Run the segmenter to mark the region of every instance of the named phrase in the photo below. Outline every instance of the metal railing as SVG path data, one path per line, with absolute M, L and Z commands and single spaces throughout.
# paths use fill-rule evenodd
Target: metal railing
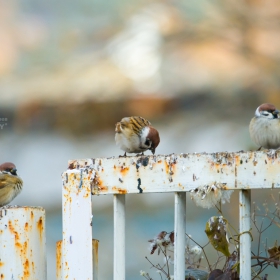
M 174 192 L 175 200 L 175 219 L 174 276 L 176 280 L 185 280 L 185 239 L 186 221 L 185 217 L 186 211 L 186 192 L 208 185 L 222 183 L 225 190 L 239 190 L 240 210 L 239 214 L 240 236 L 240 279 L 251 279 L 251 261 L 250 212 L 250 189 L 279 188 L 280 184 L 280 162 L 277 151 L 263 152 L 213 153 L 178 154 L 150 156 L 90 159 L 69 161 L 69 169 L 63 173 L 63 234 L 60 275 L 58 279 L 92 279 L 96 280 L 98 276 L 96 263 L 93 258 L 92 233 L 92 206 L 91 195 L 112 194 L 114 198 L 114 280 L 125 280 L 125 195 L 132 193 Z

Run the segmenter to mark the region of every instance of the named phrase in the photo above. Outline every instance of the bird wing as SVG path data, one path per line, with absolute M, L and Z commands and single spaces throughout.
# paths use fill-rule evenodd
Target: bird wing
M 2 174 L 0 174 L 0 189 L 6 188 L 5 187 L 7 183 L 7 179 L 6 176 L 5 176 Z
M 131 118 L 132 122 L 136 123 L 142 126 L 143 127 L 150 126 L 151 124 L 148 120 L 142 117 L 138 116 L 134 116 L 132 117 Z
M 23 184 L 22 183 L 22 182 L 21 178 L 7 174 L 0 174 L 0 189 L 2 189 L 9 185 L 13 185 L 19 183 Z
M 139 135 L 143 128 L 152 124 L 147 120 L 146 119 L 139 116 L 133 116 L 131 117 L 126 117 L 116 124 L 115 132 L 120 133 L 124 133 L 135 134 Z
M 147 120 L 139 116 L 134 116 L 129 118 L 131 119 L 130 120 L 127 126 L 128 126 L 129 129 L 138 135 L 140 135 L 142 130 L 146 127 L 151 125 L 151 123 Z

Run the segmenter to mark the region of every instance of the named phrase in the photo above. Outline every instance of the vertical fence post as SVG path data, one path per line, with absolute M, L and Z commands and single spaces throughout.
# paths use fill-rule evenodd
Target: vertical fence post
M 62 247 L 62 240 L 56 242 L 56 280 L 63 280 L 62 275 L 62 252 L 63 252 Z M 99 241 L 95 239 L 92 240 L 93 252 L 92 251 L 93 259 L 93 280 L 98 280 L 98 249 Z
M 63 173 L 63 191 L 62 195 L 63 209 L 63 228 L 62 259 L 62 279 L 75 279 L 92 280 L 93 274 L 92 235 L 92 214 L 91 191 L 90 183 L 87 179 L 88 175 L 82 168 L 78 170 L 75 169 L 69 170 Z
M 0 279 L 35 279 L 46 280 L 47 278 L 46 266 L 45 233 L 45 210 L 40 207 L 27 207 L 7 206 L 0 209 Z
M 185 238 L 186 222 L 186 193 L 184 192 L 176 192 L 175 195 L 175 237 L 174 260 L 174 279 L 179 280 L 184 280 L 185 278 L 185 244 L 186 236 Z
M 93 280 L 98 280 L 98 252 L 99 240 L 93 239 L 92 242 L 93 250 L 92 255 L 93 253 Z
M 125 195 L 121 195 L 117 194 L 119 195 L 114 195 L 114 280 L 125 280 Z
M 239 193 L 239 200 L 240 204 L 239 208 L 240 214 L 239 212 L 240 218 L 239 222 L 240 224 L 240 279 L 242 280 L 246 280 L 251 279 L 251 237 L 250 233 L 251 225 L 251 191 L 249 190 L 240 190 Z
M 62 240 L 56 242 L 56 280 L 63 280 L 62 275 L 62 264 L 63 266 L 62 257 Z

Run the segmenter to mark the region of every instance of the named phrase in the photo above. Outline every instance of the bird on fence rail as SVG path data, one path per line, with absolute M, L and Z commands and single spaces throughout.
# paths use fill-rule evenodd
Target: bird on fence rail
M 21 178 L 17 175 L 17 171 L 16 167 L 13 163 L 9 162 L 6 162 L 0 165 L 0 207 L 1 207 L 8 204 L 19 194 L 22 189 L 23 185 L 23 182 Z
M 253 117 L 250 123 L 249 129 L 251 138 L 256 144 L 260 146 L 259 151 L 263 147 L 269 149 L 276 149 L 280 147 L 280 123 L 279 112 L 274 105 L 268 103 L 264 103 L 257 108 L 255 112 L 255 117 Z
M 121 150 L 125 151 L 124 157 L 127 153 L 142 153 L 147 150 L 151 150 L 153 154 L 154 154 L 157 147 L 160 141 L 159 133 L 155 128 L 151 126 L 151 123 L 147 120 L 139 116 L 134 116 L 128 117 L 123 118 L 120 122 L 116 123 L 115 132 L 116 132 L 115 137 L 116 144 Z

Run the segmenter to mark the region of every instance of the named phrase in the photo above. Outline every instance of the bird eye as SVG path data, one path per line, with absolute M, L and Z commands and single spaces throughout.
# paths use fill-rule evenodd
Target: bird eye
M 267 113 L 263 113 L 264 116 L 269 116 L 269 114 Z
M 16 169 L 7 169 L 5 170 L 13 175 L 17 175 Z
M 151 143 L 149 139 L 148 138 L 145 142 L 146 147 L 147 146 L 150 146 Z

